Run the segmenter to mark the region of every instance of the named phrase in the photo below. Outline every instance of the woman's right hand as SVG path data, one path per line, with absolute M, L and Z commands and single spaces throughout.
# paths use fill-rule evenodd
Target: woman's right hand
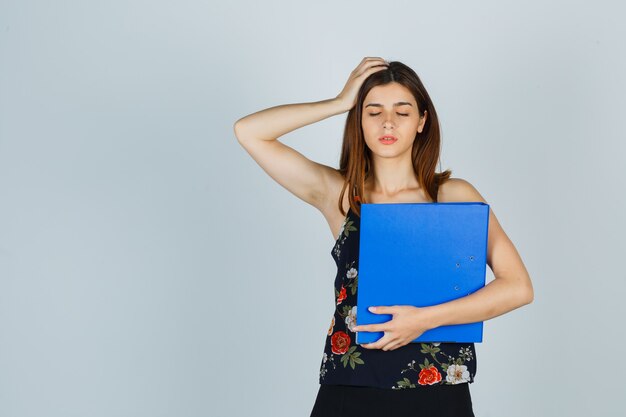
M 375 72 L 387 68 L 389 64 L 384 59 L 377 57 L 373 58 L 365 57 L 357 67 L 351 72 L 350 76 L 343 89 L 335 99 L 344 104 L 344 109 L 349 110 L 355 106 L 358 92 L 364 80 L 370 75 Z

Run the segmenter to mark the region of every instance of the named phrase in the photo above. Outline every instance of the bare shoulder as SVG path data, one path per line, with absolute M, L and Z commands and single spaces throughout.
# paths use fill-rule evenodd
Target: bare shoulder
M 437 198 L 439 202 L 486 202 L 482 195 L 478 191 L 471 183 L 464 179 L 452 177 L 440 185 Z

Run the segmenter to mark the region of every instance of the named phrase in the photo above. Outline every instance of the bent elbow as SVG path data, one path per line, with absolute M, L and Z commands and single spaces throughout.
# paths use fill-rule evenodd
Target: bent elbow
M 524 305 L 531 304 L 534 300 L 534 291 L 532 287 L 533 286 L 528 286 L 523 290 L 522 305 Z
M 233 130 L 234 134 L 238 141 L 240 139 L 241 131 L 241 119 L 238 119 L 233 125 Z

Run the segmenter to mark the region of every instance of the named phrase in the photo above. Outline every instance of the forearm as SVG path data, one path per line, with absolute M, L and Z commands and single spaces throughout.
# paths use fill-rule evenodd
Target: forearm
M 248 139 L 265 140 L 273 140 L 287 133 L 302 127 L 319 121 L 334 115 L 341 114 L 348 110 L 346 104 L 336 98 L 313 102 L 289 104 L 281 105 L 269 108 L 253 113 L 242 118 L 237 121 L 234 126 L 236 136 L 240 141 Z
M 445 325 L 463 324 L 484 321 L 498 316 L 530 303 L 532 299 L 531 292 L 523 285 L 524 280 L 496 279 L 479 290 L 467 296 L 434 306 L 425 307 L 429 314 L 429 327 L 433 328 Z

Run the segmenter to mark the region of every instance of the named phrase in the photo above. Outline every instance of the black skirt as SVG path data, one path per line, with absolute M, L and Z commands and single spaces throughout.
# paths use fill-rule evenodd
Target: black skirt
M 417 388 L 391 389 L 346 385 L 338 385 L 320 384 L 319 389 L 310 417 L 367 417 L 371 416 L 382 417 L 420 417 L 424 416 L 441 417 L 453 416 L 458 417 L 474 417 L 468 382 L 454 385 L 435 385 L 421 386 Z

